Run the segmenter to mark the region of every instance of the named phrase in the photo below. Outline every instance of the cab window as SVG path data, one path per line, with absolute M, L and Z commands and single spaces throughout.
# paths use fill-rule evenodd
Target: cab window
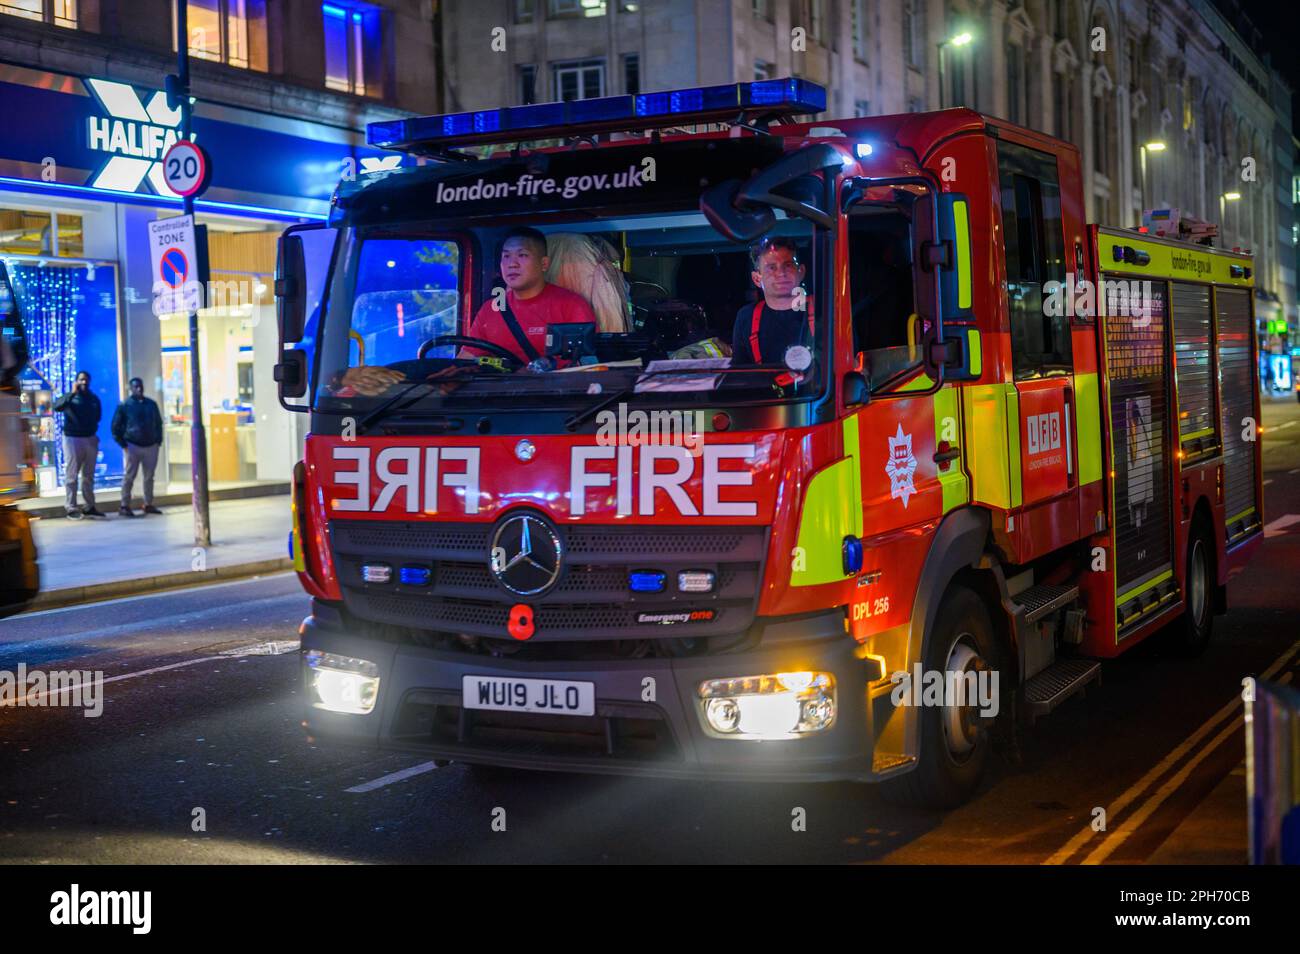
M 1059 183 L 1055 157 L 1002 140 L 998 145 L 1000 191 L 1008 304 L 1015 379 L 1020 380 L 1072 369 L 1072 354 L 1069 317 L 1059 294 L 1056 300 L 1062 307 L 1044 307 L 1054 288 L 1065 282 L 1065 259 Z
M 849 219 L 848 266 L 854 348 L 873 391 L 889 384 L 899 383 L 900 374 L 921 363 L 921 324 L 915 304 L 912 231 L 909 217 L 898 207 L 862 203 L 854 208 Z

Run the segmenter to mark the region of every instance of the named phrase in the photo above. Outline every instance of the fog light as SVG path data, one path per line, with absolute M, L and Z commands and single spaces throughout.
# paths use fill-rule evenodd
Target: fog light
M 714 573 L 710 571 L 684 571 L 678 573 L 677 579 L 678 583 L 678 591 L 686 593 L 707 593 L 712 591 L 714 587 L 715 577 Z
M 800 724 L 807 727 L 804 731 L 811 731 L 823 729 L 830 724 L 834 716 L 834 703 L 829 699 L 823 696 L 816 698 L 808 699 L 803 701 L 800 717 Z
M 361 573 L 363 581 L 369 583 L 388 583 L 392 577 L 392 567 L 386 564 L 378 563 L 380 564 L 363 564 L 361 568 Z
M 726 738 L 758 740 L 790 739 L 825 730 L 833 724 L 836 710 L 834 676 L 828 672 L 798 671 L 754 676 L 715 679 L 702 682 L 698 690 L 705 722 L 713 732 Z
M 726 698 L 709 699 L 705 708 L 706 716 L 711 726 L 717 731 L 723 733 L 734 732 L 739 727 L 740 713 L 739 707 L 734 699 Z
M 336 712 L 355 714 L 367 714 L 372 711 L 376 703 L 379 684 L 378 666 L 371 661 L 314 650 L 304 653 L 303 661 L 311 672 L 308 682 L 314 707 Z

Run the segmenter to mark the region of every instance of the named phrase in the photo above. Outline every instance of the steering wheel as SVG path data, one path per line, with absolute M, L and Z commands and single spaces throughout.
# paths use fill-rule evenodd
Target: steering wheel
M 441 335 L 421 343 L 417 353 L 417 359 L 424 359 L 430 349 L 448 344 L 473 347 L 486 351 L 511 362 L 513 371 L 523 367 L 525 362 L 509 349 L 490 341 L 463 335 Z

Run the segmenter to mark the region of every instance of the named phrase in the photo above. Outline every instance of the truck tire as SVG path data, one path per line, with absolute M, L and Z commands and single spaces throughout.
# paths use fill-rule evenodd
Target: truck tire
M 979 716 L 978 702 L 964 706 L 921 706 L 918 763 L 912 771 L 883 785 L 884 794 L 895 803 L 940 809 L 956 807 L 969 799 L 983 778 L 991 752 L 994 720 Z M 984 601 L 968 588 L 955 584 L 945 592 L 925 651 L 924 672 L 997 671 L 1001 654 Z
M 1168 638 L 1171 648 L 1182 655 L 1198 656 L 1207 648 L 1213 629 L 1213 592 L 1215 584 L 1215 571 L 1212 538 L 1204 519 L 1195 522 L 1189 535 L 1184 584 L 1185 606 L 1183 614 L 1169 625 Z

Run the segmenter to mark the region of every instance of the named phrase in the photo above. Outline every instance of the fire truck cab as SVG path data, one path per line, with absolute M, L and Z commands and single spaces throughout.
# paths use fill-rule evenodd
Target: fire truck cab
M 826 108 L 824 89 L 793 79 L 394 121 L 371 126 L 370 142 L 405 154 L 403 164 L 340 185 L 327 227 L 289 229 L 280 249 L 281 402 L 312 416 L 305 457 L 295 473 L 293 555 L 313 608 L 301 631 L 309 733 L 428 753 L 435 758 L 513 767 L 693 778 L 886 781 L 902 797 L 933 805 L 957 805 L 977 788 L 998 726 L 1043 715 L 1099 678 L 1101 663 L 1160 631 L 1192 652 L 1205 646 L 1229 576 L 1262 539 L 1250 258 L 1084 223 L 1079 153 L 1072 145 L 967 110 L 795 123 Z M 533 356 L 471 334 L 507 311 L 534 322 L 499 267 L 503 241 L 523 225 L 545 236 L 546 280 L 587 299 L 590 320 L 546 322 L 546 354 Z M 762 271 L 776 247 L 798 288 L 773 297 Z M 762 321 L 787 322 L 788 348 L 758 354 Z

